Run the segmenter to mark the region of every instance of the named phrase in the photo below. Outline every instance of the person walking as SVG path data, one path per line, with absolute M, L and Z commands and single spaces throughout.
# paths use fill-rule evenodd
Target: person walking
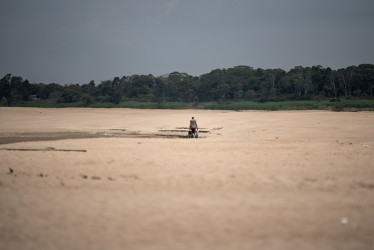
M 193 136 L 194 139 L 196 136 L 196 131 L 198 130 L 198 126 L 196 121 L 193 116 L 191 120 L 190 119 L 190 124 L 189 128 L 192 132 Z

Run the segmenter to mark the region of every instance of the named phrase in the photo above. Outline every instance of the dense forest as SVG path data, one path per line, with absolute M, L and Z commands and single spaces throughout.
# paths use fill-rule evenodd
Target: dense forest
M 259 102 L 303 100 L 324 100 L 337 101 L 341 99 L 374 99 L 374 64 L 362 64 L 360 65 L 334 70 L 320 66 L 306 67 L 297 66 L 287 72 L 281 69 L 257 69 L 247 66 L 238 66 L 226 69 L 217 69 L 197 77 L 184 73 L 176 72 L 166 75 L 156 77 L 152 75 L 138 75 L 115 77 L 111 80 L 102 81 L 97 85 L 93 80 L 88 83 L 63 85 L 56 83 L 31 83 L 20 76 L 5 75 L 0 82 L 0 96 L 3 105 L 11 106 L 26 102 L 47 101 L 59 103 L 69 103 L 80 102 L 87 106 L 98 102 L 103 103 L 108 102 L 117 103 L 129 101 L 148 102 L 183 102 L 194 103 L 214 101 L 218 102 L 225 101 L 241 101 L 245 100 Z

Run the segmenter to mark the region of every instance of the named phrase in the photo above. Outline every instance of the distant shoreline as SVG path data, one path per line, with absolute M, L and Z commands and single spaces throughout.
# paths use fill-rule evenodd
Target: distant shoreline
M 50 108 L 86 107 L 89 108 L 125 108 L 148 109 L 194 109 L 217 110 L 263 110 L 267 111 L 290 110 L 318 110 L 341 111 L 353 112 L 362 111 L 374 111 L 374 100 L 351 100 L 347 99 L 345 100 L 333 101 L 329 100 L 319 101 L 291 101 L 269 102 L 237 101 L 205 102 L 198 103 L 174 102 L 147 102 L 131 101 L 121 102 L 117 104 L 113 103 L 95 103 L 86 105 L 82 102 L 61 103 L 46 101 L 30 101 L 19 103 L 14 103 L 11 107 L 27 107 Z M 6 107 L 5 102 L 0 106 Z

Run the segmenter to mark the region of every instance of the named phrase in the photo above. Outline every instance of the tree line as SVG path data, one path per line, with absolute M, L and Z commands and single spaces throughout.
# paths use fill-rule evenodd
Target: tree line
M 0 81 L 0 97 L 4 103 L 10 106 L 17 103 L 34 100 L 45 100 L 64 103 L 82 102 L 88 106 L 93 103 L 102 102 L 120 103 L 129 100 L 135 100 L 141 102 L 198 102 L 242 100 L 248 100 L 260 102 L 275 101 L 306 100 L 329 100 L 337 101 L 341 98 L 364 99 L 374 99 L 374 64 L 362 64 L 360 65 L 334 70 L 320 66 L 307 67 L 297 66 L 287 72 L 281 69 L 257 69 L 247 66 L 238 66 L 226 69 L 217 69 L 197 77 L 185 73 L 175 72 L 165 75 L 156 77 L 152 75 L 138 75 L 115 77 L 111 80 L 102 81 L 97 86 L 94 81 L 83 84 L 73 84 L 63 85 L 55 83 L 31 83 L 20 76 L 13 76 L 7 73 Z

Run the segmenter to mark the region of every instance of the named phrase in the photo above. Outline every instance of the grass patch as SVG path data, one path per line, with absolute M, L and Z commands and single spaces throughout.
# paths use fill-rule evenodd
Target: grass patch
M 364 110 L 369 111 L 374 111 L 374 100 L 343 100 L 340 102 L 331 102 L 327 105 L 329 106 L 335 111 L 360 111 Z
M 292 101 L 270 102 L 263 102 L 263 103 L 247 101 L 229 102 L 217 103 L 219 102 L 208 102 L 202 104 L 204 109 L 221 110 L 265 110 L 269 111 L 286 110 L 321 110 L 344 111 L 354 111 L 367 110 L 374 111 L 374 100 L 341 100 L 340 102 L 320 101 Z
M 17 103 L 12 105 L 12 106 L 21 107 L 30 107 L 49 108 L 61 108 L 80 107 L 85 107 L 85 105 L 83 102 L 65 103 L 60 103 L 48 101 L 28 101 L 30 102 Z
M 123 108 L 146 109 L 184 109 L 188 107 L 189 103 L 173 102 L 145 102 L 131 101 L 121 102 L 117 104 L 108 102 L 103 102 L 93 103 L 88 105 L 83 102 L 63 103 L 54 102 L 48 101 L 27 101 L 29 102 L 15 103 L 11 106 L 20 107 L 28 107 L 51 108 L 65 108 L 76 107 L 99 108 Z M 6 107 L 6 103 L 1 103 L 0 107 L 1 106 Z
M 263 103 L 247 101 L 237 101 L 239 102 L 218 103 L 214 102 L 212 103 L 208 103 L 204 104 L 204 109 L 231 110 L 265 110 L 269 111 L 284 110 L 317 110 L 324 109 L 324 104 L 320 102 L 314 101 L 293 101 L 271 102 L 265 102 Z

